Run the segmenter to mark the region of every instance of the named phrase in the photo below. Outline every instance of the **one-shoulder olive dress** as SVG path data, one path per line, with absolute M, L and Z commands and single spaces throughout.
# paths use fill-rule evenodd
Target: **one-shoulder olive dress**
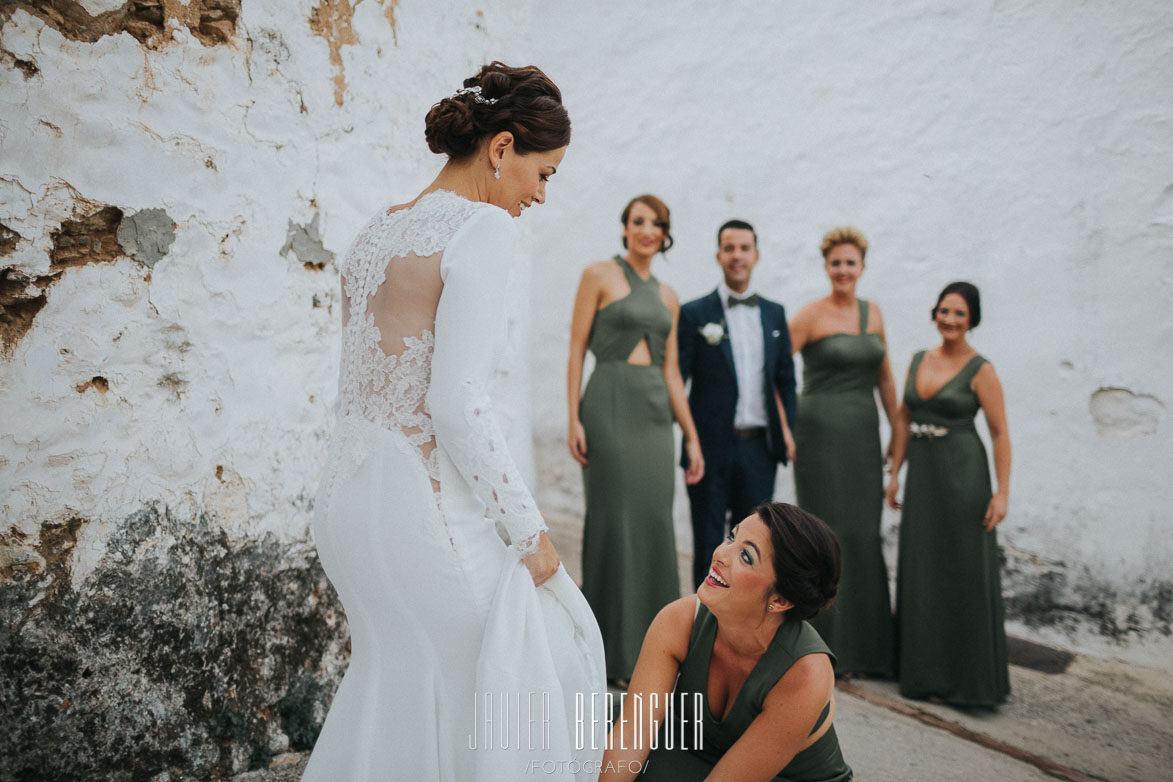
M 659 281 L 653 276 L 642 280 L 622 257 L 616 256 L 632 292 L 596 312 L 588 344 L 597 361 L 580 403 L 580 417 L 585 431 L 588 463 L 583 469 L 586 510 L 583 543 L 583 592 L 594 611 L 604 639 L 607 675 L 611 679 L 630 679 L 646 631 L 660 608 L 679 597 L 679 581 L 672 513 L 675 475 L 673 420 L 663 366 L 673 316 L 661 300 Z M 628 363 L 627 359 L 642 340 L 647 340 L 652 364 L 645 366 Z
M 815 617 L 811 622 L 836 655 L 838 673 L 893 674 L 894 635 L 887 569 L 883 558 L 880 528 L 883 498 L 883 460 L 874 390 L 878 371 L 886 352 L 879 333 L 867 333 L 869 303 L 861 299 L 859 304 L 859 334 L 837 333 L 807 344 L 802 350 L 804 382 L 798 408 L 794 472 L 798 505 L 826 522 L 834 530 L 842 550 L 842 571 L 835 606 Z
M 929 399 L 922 399 L 916 389 L 916 378 L 924 351 L 914 355 L 904 395 L 912 424 L 906 455 L 907 466 L 899 541 L 897 589 L 898 663 L 901 694 L 915 698 L 937 697 L 956 705 L 993 706 L 1004 702 L 1010 691 L 997 536 L 981 525 L 992 494 L 987 455 L 973 422 L 980 405 L 970 385 L 985 359 L 978 355 Z
M 717 719 L 710 709 L 708 701 L 708 679 L 713 647 L 718 629 L 718 621 L 702 603 L 694 621 L 688 652 L 681 665 L 673 697 L 673 720 L 661 729 L 657 748 L 650 753 L 642 779 L 660 782 L 699 782 L 707 777 L 721 758 L 745 732 L 762 710 L 765 698 L 780 679 L 799 658 L 808 654 L 823 653 L 835 657 L 807 621 L 786 621 L 780 627 L 766 652 L 751 671 L 724 719 Z M 832 726 L 810 746 L 798 752 L 774 779 L 783 782 L 848 782 L 854 773 L 843 759 L 834 727 Z M 811 730 L 812 736 L 822 726 L 829 714 L 829 702 Z M 694 713 L 695 693 L 702 693 L 701 714 Z M 700 741 L 692 740 L 698 717 L 702 728 Z

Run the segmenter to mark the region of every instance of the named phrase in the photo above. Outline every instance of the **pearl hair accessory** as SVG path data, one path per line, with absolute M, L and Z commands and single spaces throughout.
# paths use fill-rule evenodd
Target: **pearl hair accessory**
M 480 85 L 471 87 L 463 87 L 459 89 L 453 94 L 453 98 L 466 94 L 472 94 L 476 103 L 491 105 L 496 103 L 499 99 L 495 98 L 486 98 L 481 95 L 482 89 Z

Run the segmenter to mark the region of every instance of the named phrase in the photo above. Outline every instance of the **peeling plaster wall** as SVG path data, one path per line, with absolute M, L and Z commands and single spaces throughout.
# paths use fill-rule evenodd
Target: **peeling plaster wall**
M 581 480 L 565 449 L 565 363 L 570 307 L 582 266 L 620 250 L 618 212 L 632 194 L 655 191 L 671 205 L 677 245 L 655 271 L 687 300 L 714 287 L 714 229 L 731 215 L 754 221 L 761 237 L 760 289 L 794 310 L 826 289 L 816 245 L 827 226 L 853 222 L 873 241 L 861 292 L 884 307 L 895 372 L 902 377 L 912 352 L 936 341 L 926 313 L 944 282 L 967 277 L 983 288 L 985 316 L 973 342 L 994 362 L 1006 388 L 1015 452 L 1011 515 L 1002 529 L 1013 629 L 1064 646 L 1168 667 L 1173 616 L 1170 429 L 1173 266 L 1173 24 L 1158 1 L 1108 9 L 1057 2 L 905 3 L 897 13 L 847 3 L 646 5 L 400 0 L 135 0 L 56 0 L 0 6 L 0 700 L 4 700 L 0 776 L 146 778 L 169 767 L 204 776 L 254 768 L 275 752 L 309 745 L 346 660 L 344 618 L 313 557 L 308 525 L 335 393 L 338 325 L 337 257 L 376 207 L 415 196 L 439 168 L 421 140 L 426 109 L 487 59 L 540 63 L 563 88 L 576 138 L 543 206 L 521 219 L 523 244 L 509 302 L 515 339 L 501 378 L 501 409 L 522 441 L 533 418 L 539 499 L 550 512 L 581 513 Z M 689 547 L 684 492 L 676 505 L 680 547 Z M 793 497 L 789 472 L 780 472 L 779 497 Z M 520 295 L 531 275 L 535 297 L 528 309 Z
M 1004 384 L 1014 452 L 1010 515 L 999 532 L 1007 557 L 1005 583 L 1012 632 L 1066 647 L 1167 668 L 1173 665 L 1173 353 L 1173 22 L 1166 4 L 1152 0 L 1120 6 L 1013 0 L 973 4 L 918 2 L 866 6 L 855 3 L 691 3 L 680 13 L 610 2 L 536 7 L 532 24 L 538 62 L 580 62 L 559 80 L 575 122 L 575 139 L 550 189 L 535 248 L 535 321 L 552 327 L 535 335 L 535 431 L 544 507 L 581 515 L 581 478 L 565 447 L 564 372 L 573 292 L 584 264 L 621 251 L 618 213 L 632 195 L 653 191 L 670 205 L 675 246 L 653 270 L 686 300 L 708 293 L 718 284 L 715 230 L 726 219 L 741 216 L 757 226 L 762 256 L 754 277 L 762 293 L 782 302 L 790 313 L 828 290 L 817 245 L 832 225 L 856 224 L 872 241 L 859 293 L 881 305 L 900 391 L 912 353 L 940 342 L 927 315 L 939 290 L 952 279 L 971 279 L 983 293 L 983 321 L 971 341 L 993 362 Z M 675 509 L 679 547 L 691 550 L 686 496 L 680 486 Z M 893 566 L 897 514 L 885 512 L 885 533 Z M 779 472 L 778 498 L 793 499 L 793 476 Z
M 348 657 L 345 619 L 313 553 L 309 522 L 336 390 L 339 307 L 336 261 L 360 226 L 381 206 L 412 198 L 440 168 L 422 141 L 423 116 L 480 63 L 509 53 L 510 31 L 524 28 L 526 3 L 455 4 L 445 8 L 387 0 L 300 2 L 55 0 L 45 3 L 5 3 L 0 10 L 0 669 L 0 778 L 148 779 L 167 768 L 205 778 L 263 765 L 274 753 L 311 746 Z M 528 432 L 528 368 L 524 359 L 526 258 L 522 251 L 511 300 L 514 347 L 499 382 L 506 417 Z

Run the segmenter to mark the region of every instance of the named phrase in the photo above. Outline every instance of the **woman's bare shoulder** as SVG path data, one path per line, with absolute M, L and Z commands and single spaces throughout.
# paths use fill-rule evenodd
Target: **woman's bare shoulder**
M 698 597 L 694 594 L 677 599 L 662 608 L 653 621 L 647 635 L 680 661 L 686 655 L 694 621 L 698 608 Z
M 674 311 L 679 310 L 680 304 L 678 295 L 672 287 L 665 283 L 660 282 L 660 291 L 661 299 L 668 308 Z
M 819 703 L 825 702 L 826 698 L 834 687 L 834 668 L 829 656 L 824 653 L 813 653 L 802 656 L 793 663 L 783 676 L 779 678 L 767 696 L 767 701 L 777 701 L 782 700 L 794 703 L 796 696 L 806 696 Z

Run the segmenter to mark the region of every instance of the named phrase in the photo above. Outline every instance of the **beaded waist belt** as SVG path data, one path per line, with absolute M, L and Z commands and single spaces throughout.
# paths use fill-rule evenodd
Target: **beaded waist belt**
M 931 424 L 912 422 L 909 426 L 909 433 L 914 437 L 932 439 L 938 437 L 942 437 L 948 434 L 950 430 L 948 428 Z

